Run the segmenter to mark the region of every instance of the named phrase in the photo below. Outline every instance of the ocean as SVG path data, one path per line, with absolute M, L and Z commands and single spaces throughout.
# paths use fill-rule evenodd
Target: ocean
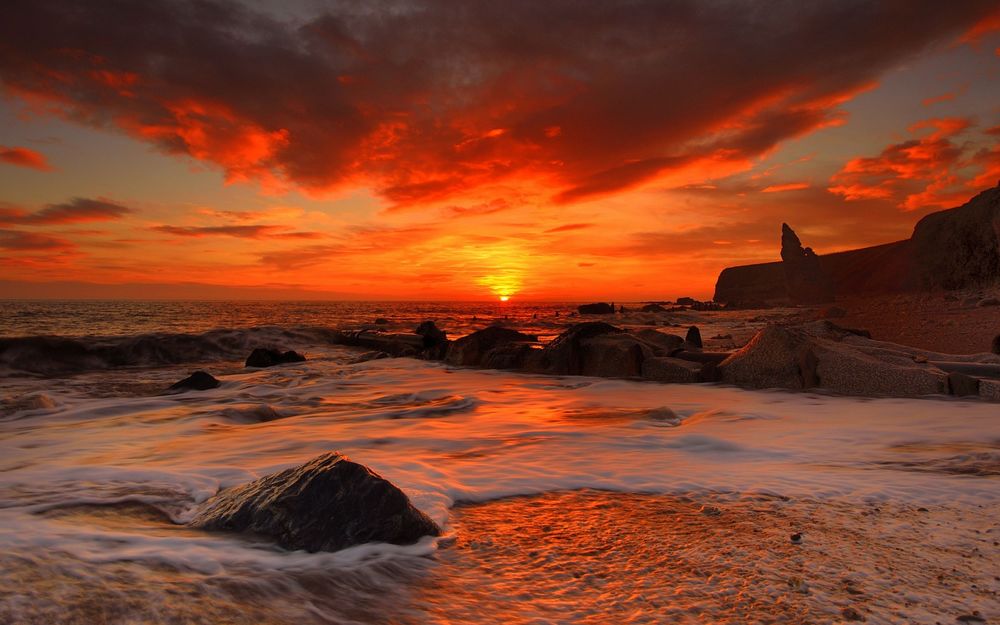
M 674 385 L 637 381 L 465 369 L 409 358 L 363 359 L 361 350 L 331 343 L 330 330 L 375 327 L 409 331 L 428 318 L 455 338 L 495 322 L 549 339 L 575 320 L 573 303 L 221 302 L 4 301 L 0 311 L 0 623 L 657 623 L 842 622 L 852 609 L 872 622 L 954 622 L 958 616 L 1000 616 L 1000 513 L 1000 415 L 995 404 L 951 399 L 871 399 L 779 391 L 750 391 L 713 384 Z M 408 546 L 364 545 L 333 553 L 288 552 L 253 537 L 204 533 L 183 526 L 202 502 L 223 488 L 298 464 L 328 451 L 339 451 L 395 483 L 446 532 Z M 729 348 L 790 313 L 789 311 L 617 313 L 611 323 L 678 333 L 698 324 L 711 347 Z M 296 349 L 308 360 L 261 370 L 244 368 L 243 359 L 257 345 Z M 166 387 L 196 369 L 207 370 L 223 383 L 210 391 L 165 394 Z

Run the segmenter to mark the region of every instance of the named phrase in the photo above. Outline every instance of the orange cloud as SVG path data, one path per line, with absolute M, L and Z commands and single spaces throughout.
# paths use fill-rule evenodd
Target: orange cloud
M 284 226 L 268 225 L 239 225 L 188 227 L 165 225 L 158 225 L 151 228 L 156 231 L 183 237 L 193 237 L 198 238 L 216 236 L 223 236 L 252 239 L 317 239 L 326 236 L 318 232 L 310 232 L 288 231 Z
M 975 146 L 974 142 L 955 142 L 971 125 L 971 121 L 963 118 L 936 118 L 922 121 L 912 125 L 909 130 L 914 133 L 931 129 L 928 135 L 888 146 L 877 157 L 860 157 L 850 160 L 831 178 L 829 191 L 849 200 L 876 199 L 891 200 L 906 211 L 927 207 L 947 207 L 959 204 L 969 196 L 970 192 L 987 186 L 984 181 L 990 170 L 989 156 L 970 156 Z M 969 167 L 987 171 L 977 176 L 970 176 Z
M 0 146 L 0 161 L 17 166 L 24 167 L 41 171 L 51 171 L 52 169 L 44 155 L 36 151 L 27 148 L 14 146 L 15 147 Z
M 772 193 L 783 192 L 806 189 L 810 187 L 810 184 L 806 182 L 798 182 L 796 183 L 788 183 L 768 186 L 760 190 L 763 193 Z

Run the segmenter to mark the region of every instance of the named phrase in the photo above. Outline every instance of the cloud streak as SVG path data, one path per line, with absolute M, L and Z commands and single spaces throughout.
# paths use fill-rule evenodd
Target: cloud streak
M 50 171 L 53 169 L 43 154 L 28 148 L 13 146 L 0 146 L 0 162 L 36 170 L 41 171 Z
M 7 206 L 0 206 L 0 225 L 68 225 L 81 223 L 115 221 L 133 213 L 132 209 L 103 198 L 94 199 L 77 197 L 67 202 L 52 204 L 34 212 L 30 212 L 20 208 Z

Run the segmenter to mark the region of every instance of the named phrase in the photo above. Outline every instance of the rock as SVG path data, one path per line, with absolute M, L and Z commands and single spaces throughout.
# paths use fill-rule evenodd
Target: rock
M 797 326 L 769 326 L 760 332 L 745 346 L 727 358 L 720 366 L 723 382 L 751 388 L 771 388 L 804 389 L 816 387 L 848 395 L 909 397 L 943 393 L 946 389 L 946 374 L 932 363 L 918 364 L 913 359 L 918 350 L 861 337 L 828 321 L 819 321 Z
M 801 533 L 795 533 L 790 536 L 790 541 L 794 544 L 801 544 L 803 541 L 803 537 Z
M 692 383 L 699 382 L 702 364 L 682 359 L 667 357 L 653 357 L 643 360 L 641 367 L 641 374 L 644 379 L 667 383 Z
M 580 375 L 604 377 L 641 377 L 643 362 L 653 351 L 631 334 L 623 333 L 621 334 L 606 334 L 582 340 L 580 344 Z
M 699 349 L 703 348 L 703 343 L 700 331 L 696 326 L 691 326 L 688 330 L 686 335 L 685 342 L 687 346 Z
M 176 391 L 177 390 L 195 390 L 202 391 L 216 388 L 220 386 L 220 382 L 211 375 L 204 371 L 194 371 L 190 376 L 171 385 L 168 390 Z
M 650 303 L 643 306 L 641 309 L 642 312 L 653 313 L 658 313 L 668 311 L 662 305 L 654 303 Z
M 223 490 L 205 503 L 190 523 L 192 527 L 216 531 L 242 532 L 269 538 L 287 550 L 334 551 L 355 545 L 372 542 L 410 544 L 427 535 L 437 536 L 441 531 L 432 520 L 414 507 L 402 491 L 366 467 L 336 453 L 328 453 L 315 458 L 303 465 L 266 476 L 244 485 Z
M 972 377 L 963 373 L 955 372 L 951 372 L 947 374 L 947 388 L 950 395 L 962 397 L 963 396 L 978 396 L 980 393 L 979 387 L 981 382 L 976 378 Z
M 423 342 L 425 347 L 432 347 L 447 342 L 447 333 L 437 327 L 434 321 L 426 320 L 420 324 L 414 331 L 415 334 L 423 337 Z
M 281 364 L 306 361 L 306 357 L 292 350 L 282 352 L 276 349 L 268 348 L 255 348 L 245 362 L 245 367 L 256 367 L 260 368 L 269 367 Z
M 819 318 L 824 319 L 833 319 L 846 317 L 848 313 L 845 309 L 835 306 L 830 306 L 820 311 Z
M 679 306 L 693 306 L 698 302 L 694 298 L 688 297 L 679 297 L 675 303 Z
M 1000 355 L 1000 333 L 993 338 L 991 346 L 991 351 L 992 353 Z
M 593 303 L 591 304 L 586 304 L 578 306 L 578 310 L 579 314 L 612 314 L 615 312 L 612 305 L 605 303 Z
M 491 326 L 472 333 L 455 341 L 450 344 L 445 360 L 450 364 L 460 366 L 490 366 L 485 362 L 491 359 L 493 365 L 497 364 L 495 358 L 488 358 L 489 354 L 499 347 L 514 343 L 528 344 L 537 342 L 537 337 L 529 335 L 510 329 L 497 326 Z M 490 368 L 515 368 L 519 366 L 515 357 L 508 362 L 503 362 L 511 366 L 497 367 L 493 366 Z M 504 350 L 509 358 L 519 350 Z
M 782 265 L 788 297 L 793 302 L 801 304 L 814 304 L 830 302 L 834 299 L 833 283 L 820 264 L 819 258 L 811 248 L 803 248 L 799 239 L 792 229 L 786 224 L 782 224 L 782 244 L 781 251 Z
M 375 319 L 374 324 L 377 325 L 385 325 L 389 324 L 389 320 L 385 318 L 380 317 Z
M 650 328 L 646 328 L 633 333 L 641 340 L 661 350 L 661 355 L 668 355 L 684 346 L 684 339 L 676 335 L 663 332 Z
M 980 307 L 987 307 L 1000 306 L 1000 299 L 993 297 L 985 298 L 978 301 L 977 306 Z

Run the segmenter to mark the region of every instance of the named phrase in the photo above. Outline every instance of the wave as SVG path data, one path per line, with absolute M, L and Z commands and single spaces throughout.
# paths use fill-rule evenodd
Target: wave
M 46 375 L 56 375 L 124 367 L 147 367 L 245 358 L 254 347 L 284 348 L 337 343 L 341 335 L 339 331 L 326 328 L 262 326 L 244 329 L 217 329 L 197 334 L 175 333 L 154 333 L 126 336 L 69 338 L 56 336 L 32 336 L 0 339 L 0 366 L 27 373 Z

